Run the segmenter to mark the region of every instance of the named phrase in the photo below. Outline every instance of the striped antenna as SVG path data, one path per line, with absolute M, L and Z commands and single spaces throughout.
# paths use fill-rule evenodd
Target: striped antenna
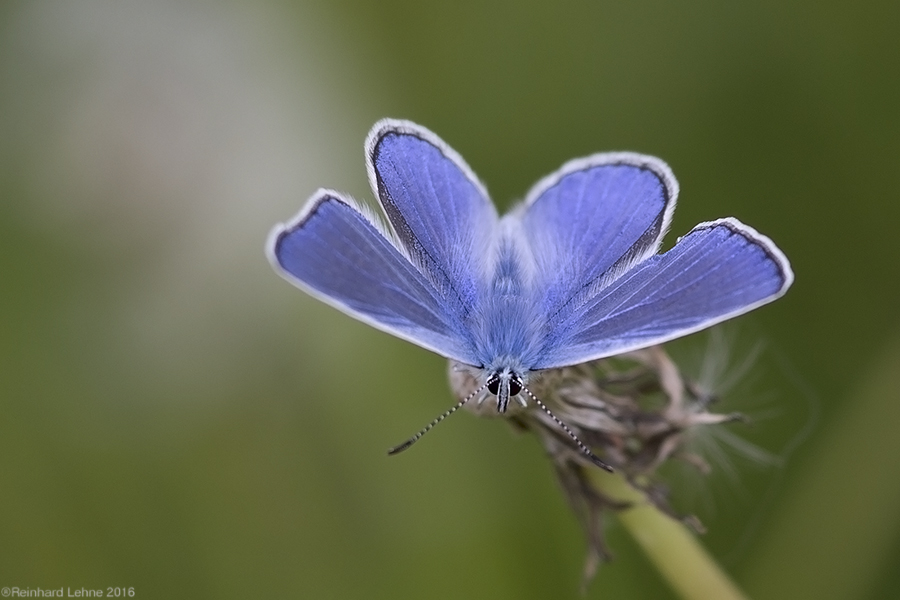
M 403 443 L 388 450 L 388 455 L 395 455 L 409 448 L 425 434 L 435 426 L 458 410 L 473 398 L 487 388 L 488 383 L 486 383 L 464 398 L 451 408 L 446 411 L 435 419 L 424 428 L 409 439 Z
M 556 424 L 562 428 L 575 443 L 582 452 L 595 464 L 601 468 L 611 473 L 615 471 L 613 468 L 594 454 L 574 433 L 567 425 L 554 415 L 546 405 L 531 392 L 528 388 L 523 385 L 522 388 L 528 395 Z

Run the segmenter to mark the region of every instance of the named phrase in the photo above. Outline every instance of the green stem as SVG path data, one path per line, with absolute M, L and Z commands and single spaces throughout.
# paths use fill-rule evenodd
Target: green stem
M 643 493 L 632 487 L 620 474 L 609 474 L 597 470 L 593 480 L 599 491 L 614 499 L 632 503 L 633 507 L 617 513 L 618 519 L 635 540 L 671 587 L 685 600 L 747 600 L 747 598 L 713 560 L 685 525 L 664 514 L 647 501 Z

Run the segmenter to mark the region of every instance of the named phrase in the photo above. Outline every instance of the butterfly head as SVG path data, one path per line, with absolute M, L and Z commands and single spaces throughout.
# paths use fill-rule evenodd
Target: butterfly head
M 503 368 L 505 369 L 492 371 L 488 376 L 486 384 L 487 391 L 497 397 L 497 409 L 499 413 L 505 413 L 508 407 L 510 398 L 515 398 L 523 407 L 527 406 L 524 397 L 520 395 L 525 385 L 523 377 L 516 372 L 508 368 Z

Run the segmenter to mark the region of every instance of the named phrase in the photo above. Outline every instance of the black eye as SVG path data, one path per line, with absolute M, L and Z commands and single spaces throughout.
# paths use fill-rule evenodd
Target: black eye
M 509 384 L 510 390 L 510 396 L 516 396 L 521 392 L 522 388 L 522 383 L 517 377 L 513 376 L 510 380 Z
M 493 378 L 488 381 L 487 387 L 490 393 L 496 395 L 499 393 L 499 389 L 500 381 L 499 377 L 494 376 Z

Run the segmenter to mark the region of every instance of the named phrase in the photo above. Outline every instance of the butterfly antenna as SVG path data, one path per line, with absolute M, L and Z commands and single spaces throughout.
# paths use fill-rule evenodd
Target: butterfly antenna
M 523 386 L 522 389 L 559 427 L 563 429 L 585 455 L 591 459 L 591 461 L 601 468 L 611 473 L 615 471 L 613 468 L 594 454 L 574 433 L 569 427 L 552 413 L 548 407 L 527 388 Z
M 409 448 L 425 434 L 435 426 L 458 410 L 473 398 L 487 388 L 488 383 L 486 383 L 461 400 L 455 405 L 436 418 L 424 428 L 409 439 L 403 443 L 388 450 L 388 455 L 395 455 Z

